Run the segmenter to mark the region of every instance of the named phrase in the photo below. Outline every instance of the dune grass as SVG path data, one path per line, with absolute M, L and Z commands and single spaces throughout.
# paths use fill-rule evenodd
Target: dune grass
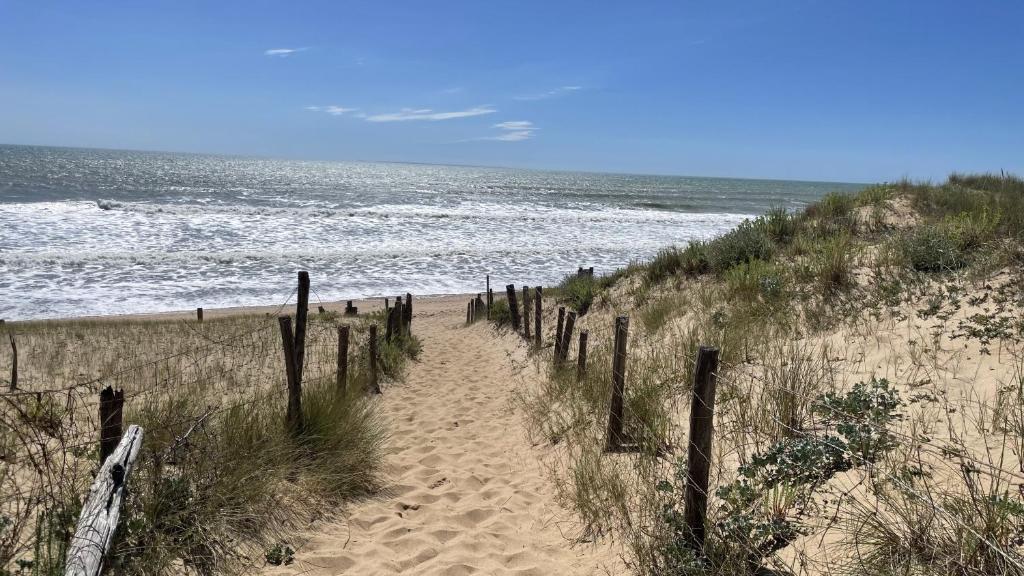
M 291 539 L 314 518 L 328 516 L 347 501 L 372 493 L 379 486 L 379 472 L 387 432 L 368 389 L 367 327 L 382 320 L 380 313 L 350 319 L 327 313 L 309 317 L 303 379 L 303 428 L 297 435 L 288 432 L 284 417 L 286 393 L 280 336 L 274 315 L 211 317 L 203 323 L 177 319 L 112 319 L 7 324 L 20 341 L 21 392 L 5 396 L 0 431 L 5 457 L 0 463 L 0 486 L 8 522 L 0 522 L 0 565 L 10 573 L 37 574 L 62 573 L 63 553 L 96 462 L 96 391 L 107 384 L 125 391 L 124 423 L 143 426 L 144 441 L 108 566 L 112 574 L 178 574 L 183 567 L 197 574 L 248 573 L 298 544 Z M 401 379 L 409 361 L 420 353 L 416 337 L 405 335 L 379 345 L 378 367 L 384 381 Z M 351 324 L 347 388 L 339 389 L 335 380 L 338 323 Z
M 773 210 L 716 239 L 663 249 L 653 260 L 609 275 L 615 280 L 597 284 L 590 313 L 578 325 L 590 331 L 589 369 L 582 380 L 544 355 L 533 358 L 544 377 L 538 385 L 519 390 L 518 401 L 536 438 L 557 447 L 549 464 L 562 502 L 578 514 L 583 539 L 610 535 L 621 545 L 635 574 L 905 574 L 1024 575 L 1024 499 L 1016 488 L 1024 447 L 1024 359 L 1024 269 L 1020 268 L 1023 181 L 1010 175 L 954 175 L 939 185 L 901 182 L 871 186 L 854 195 L 832 194 L 799 213 Z M 687 548 L 681 519 L 688 406 L 695 351 L 702 344 L 721 348 L 707 548 L 700 554 Z M 603 452 L 609 393 L 613 316 L 634 314 L 626 375 L 626 427 L 633 452 L 612 455 Z M 989 370 L 1012 375 L 987 386 L 999 390 L 998 397 L 946 397 L 970 378 L 986 378 Z M 892 349 L 868 365 L 865 355 L 881 345 Z M 970 375 L 959 376 L 962 363 L 980 362 Z M 828 560 L 819 559 L 819 547 L 829 546 Z M 850 340 L 877 342 L 851 349 Z

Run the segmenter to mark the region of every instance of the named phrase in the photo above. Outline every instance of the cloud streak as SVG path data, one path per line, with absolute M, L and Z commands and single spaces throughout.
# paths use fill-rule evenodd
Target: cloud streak
M 264 51 L 264 55 L 270 57 L 287 57 L 296 53 L 301 52 L 308 50 L 308 47 L 303 47 L 301 48 L 280 48 L 268 49 Z
M 353 112 L 358 110 L 358 108 L 350 108 L 334 105 L 329 105 L 327 106 L 306 106 L 306 110 L 314 112 L 323 112 L 335 116 L 339 116 L 349 112 Z
M 534 133 L 538 128 L 530 121 L 505 121 L 492 126 L 504 131 L 504 133 L 494 136 L 479 138 L 479 140 L 490 140 L 497 141 L 514 142 L 527 140 L 533 137 Z
M 581 90 L 582 86 L 562 86 L 544 92 L 528 95 L 514 96 L 513 99 L 523 101 L 535 101 L 549 99 L 573 92 Z
M 495 113 L 497 110 L 489 106 L 479 106 L 463 110 L 444 112 L 437 112 L 431 109 L 418 109 L 404 108 L 397 112 L 371 115 L 366 116 L 366 121 L 373 122 L 434 121 L 439 121 L 462 118 L 472 117 Z

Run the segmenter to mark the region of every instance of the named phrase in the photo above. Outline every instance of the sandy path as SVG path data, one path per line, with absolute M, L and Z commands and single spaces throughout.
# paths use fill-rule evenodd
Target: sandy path
M 509 356 L 522 357 L 514 336 L 495 337 L 485 322 L 465 328 L 463 298 L 445 298 L 418 306 L 413 326 L 423 345 L 422 361 L 413 365 L 405 381 L 385 389 L 381 408 L 391 427 L 391 453 L 387 461 L 388 487 L 380 497 L 351 505 L 347 521 L 314 526 L 291 566 L 272 569 L 269 574 L 593 574 L 620 573 L 620 563 L 609 547 L 584 544 L 573 545 L 561 534 L 572 532 L 571 514 L 556 505 L 552 489 L 524 432 L 521 420 L 510 408 L 510 396 L 515 380 Z

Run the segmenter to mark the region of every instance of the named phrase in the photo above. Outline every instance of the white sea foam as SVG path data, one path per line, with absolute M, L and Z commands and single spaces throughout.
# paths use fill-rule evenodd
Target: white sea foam
M 739 223 L 746 215 L 714 213 L 677 213 L 613 208 L 600 210 L 465 203 L 445 208 L 408 205 L 377 206 L 338 212 L 321 208 L 288 208 L 67 201 L 0 204 L 0 316 L 24 318 L 187 309 L 200 305 L 208 307 L 265 304 L 287 287 L 296 269 L 310 269 L 320 299 L 343 299 L 401 292 L 438 293 L 477 291 L 484 273 L 528 284 L 551 284 L 580 265 L 595 266 L 602 272 L 654 254 L 662 246 L 715 235 Z M 13 293 L 32 294 L 30 307 Z
M 290 293 L 297 268 L 311 271 L 315 296 L 325 300 L 410 292 L 423 294 L 480 291 L 485 273 L 499 281 L 551 285 L 580 266 L 593 266 L 601 273 L 653 255 L 662 247 L 719 234 L 772 205 L 798 206 L 836 187 L 811 183 L 525 171 L 487 168 L 385 164 L 309 162 L 89 150 L 0 146 L 0 318 L 35 318 L 275 303 Z

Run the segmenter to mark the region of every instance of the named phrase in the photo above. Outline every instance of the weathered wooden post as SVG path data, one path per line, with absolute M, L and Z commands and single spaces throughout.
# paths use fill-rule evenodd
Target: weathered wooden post
M 592 267 L 589 267 L 587 273 L 588 277 L 593 278 L 594 276 L 594 267 L 590 266 Z
M 390 302 L 389 298 L 385 297 L 384 300 L 384 309 L 387 313 L 390 309 Z
M 123 390 L 114 390 L 110 385 L 100 392 L 99 414 L 100 434 L 100 446 L 99 459 L 102 464 L 114 451 L 122 437 L 123 407 L 124 397 Z
M 142 444 L 143 430 L 136 425 L 131 425 L 108 458 L 103 461 L 81 510 L 75 531 L 68 544 L 63 576 L 95 576 L 103 573 L 103 559 L 112 542 L 117 528 L 128 481 Z
M 346 307 L 343 315 L 349 316 L 353 316 L 358 314 L 358 308 L 353 306 L 351 300 L 346 301 Z
M 608 424 L 606 451 L 613 451 L 622 447 L 625 441 L 623 433 L 625 376 L 626 364 L 626 347 L 629 319 L 625 316 L 618 316 L 615 322 L 615 332 L 613 356 L 612 391 Z
M 542 345 L 542 286 L 536 286 L 534 295 L 535 313 L 535 346 L 539 349 Z
M 466 320 L 466 324 L 468 325 L 472 323 L 472 310 L 473 306 L 472 304 L 472 300 L 471 300 L 467 303 Z
M 198 323 L 202 323 L 204 318 L 204 314 L 203 309 L 202 307 L 198 307 L 196 310 L 197 319 Z
M 369 325 L 369 339 L 368 343 L 369 355 L 370 388 L 373 393 L 378 394 L 382 393 L 381 389 L 379 385 L 377 359 L 378 355 L 377 328 L 376 324 Z
M 319 307 L 318 305 L 318 312 L 320 315 L 324 315 L 327 312 L 324 306 L 320 305 Z
M 18 386 L 18 351 L 14 333 L 11 330 L 8 334 L 10 344 L 12 352 L 12 361 L 11 374 L 9 388 L 11 390 L 17 390 Z
M 413 314 L 413 306 L 412 297 L 411 293 L 406 292 L 406 300 L 404 308 L 405 324 L 405 331 L 411 335 L 411 325 Z
M 577 365 L 577 380 L 582 381 L 585 376 L 586 370 L 588 337 L 589 335 L 587 330 L 581 330 L 579 334 Z
M 523 337 L 528 343 L 530 340 L 530 329 L 531 323 L 529 320 L 530 301 L 529 297 L 530 295 L 528 286 L 523 286 L 523 301 L 522 305 L 523 313 Z
M 295 322 L 294 346 L 295 362 L 295 371 L 297 384 L 301 387 L 304 363 L 304 355 L 310 286 L 310 279 L 307 271 L 298 271 L 298 297 Z
M 560 349 L 564 327 L 565 315 L 565 306 L 559 306 L 558 311 L 555 339 L 554 342 L 554 359 L 556 363 L 559 359 Z
M 564 362 L 567 360 L 576 319 L 577 316 L 575 311 L 569 311 L 566 317 L 562 337 L 559 361 Z
M 488 288 L 487 293 L 487 318 L 491 320 L 491 311 L 493 307 L 494 297 L 492 289 Z
M 688 545 L 695 551 L 702 552 L 704 547 L 707 506 L 707 497 L 711 461 L 714 411 L 719 352 L 718 348 L 701 346 L 698 352 L 694 377 L 693 397 L 691 409 L 688 452 L 684 499 L 684 522 L 687 532 L 686 537 Z
M 338 389 L 344 391 L 347 386 L 348 358 L 348 352 L 350 332 L 350 328 L 347 324 L 337 327 L 338 337 L 338 346 L 336 384 Z
M 395 302 L 394 311 L 395 319 L 394 336 L 396 339 L 400 339 L 402 335 L 404 322 L 404 305 L 401 296 L 397 296 Z
M 508 304 L 511 314 L 512 325 L 513 331 L 518 332 L 520 329 L 520 312 L 517 300 L 517 295 L 514 284 L 508 284 L 506 289 Z
M 297 360 L 294 345 L 295 341 L 292 331 L 291 317 L 286 315 L 278 317 L 282 341 L 288 390 L 288 400 L 286 416 L 286 424 L 290 432 L 297 433 L 301 430 L 301 382 L 297 369 Z

